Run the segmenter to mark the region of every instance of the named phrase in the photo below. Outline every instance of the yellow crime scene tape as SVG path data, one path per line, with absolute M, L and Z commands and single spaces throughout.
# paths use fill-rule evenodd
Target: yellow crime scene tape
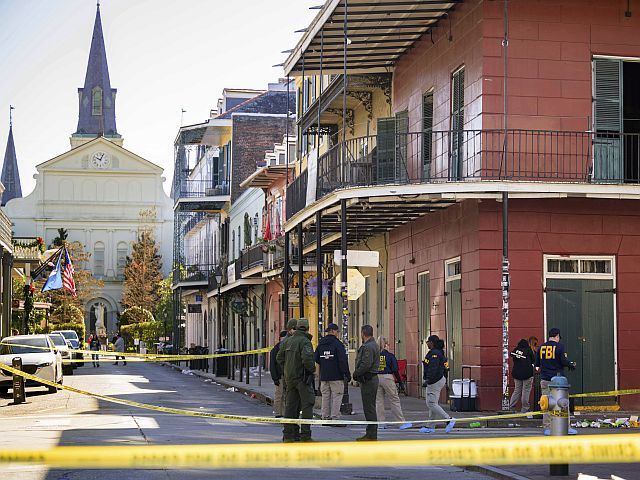
M 334 442 L 306 444 L 252 444 L 105 446 L 56 447 L 45 450 L 0 450 L 0 464 L 39 464 L 54 468 L 130 469 L 159 468 L 221 469 L 310 468 L 395 467 L 402 466 L 465 466 L 477 464 L 504 465 L 545 464 L 633 463 L 640 462 L 640 434 L 564 437 L 533 437 L 369 442 L 365 444 Z
M 125 405 L 142 409 L 180 415 L 188 416 L 212 418 L 224 420 L 266 424 L 304 424 L 324 426 L 337 425 L 396 425 L 408 428 L 412 426 L 447 422 L 447 419 L 425 420 L 391 421 L 341 420 L 277 418 L 270 417 L 239 415 L 205 412 L 160 406 L 113 397 L 83 390 L 65 385 L 58 384 L 0 363 L 0 369 L 18 375 L 46 386 L 50 386 L 113 403 Z M 469 423 L 481 421 L 512 419 L 543 415 L 544 411 L 480 416 L 455 419 L 457 423 Z M 611 392 L 595 392 L 588 395 L 595 396 L 611 396 Z M 635 390 L 626 390 L 624 394 L 634 394 Z
M 379 424 L 404 426 L 407 425 L 419 425 L 437 423 L 446 423 L 448 419 L 430 420 L 386 421 L 380 422 L 361 420 L 333 420 L 281 418 L 213 413 L 153 405 L 90 392 L 66 385 L 57 384 L 6 365 L 0 363 L 0 369 L 18 375 L 46 386 L 56 387 L 61 389 L 113 403 L 154 411 L 187 416 L 211 418 L 249 423 L 272 424 L 305 424 L 321 426 L 336 425 L 360 425 Z M 521 418 L 531 415 L 541 415 L 545 412 L 532 412 L 483 416 L 455 419 L 459 423 L 469 423 L 479 421 L 485 421 L 497 419 L 512 419 Z
M 569 398 L 577 398 L 596 397 L 619 396 L 640 394 L 640 389 L 624 389 L 622 390 L 618 390 L 598 392 L 586 393 L 571 394 Z
M 72 353 L 81 353 L 85 355 L 93 355 L 114 357 L 114 355 L 135 358 L 146 358 L 151 360 L 156 359 L 164 361 L 185 360 L 216 358 L 250 355 L 270 352 L 273 347 L 264 347 L 264 348 L 238 352 L 219 353 L 207 354 L 188 354 L 184 355 L 170 354 L 146 354 L 136 353 L 95 350 L 70 349 L 66 350 Z M 41 350 L 50 350 L 50 348 L 21 344 L 4 342 L 0 342 L 0 345 L 14 346 L 19 347 Z M 77 361 L 88 361 L 84 359 L 74 359 Z

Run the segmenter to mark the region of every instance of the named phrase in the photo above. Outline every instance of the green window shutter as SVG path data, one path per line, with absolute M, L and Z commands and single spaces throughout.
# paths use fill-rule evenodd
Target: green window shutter
M 396 114 L 396 147 L 395 170 L 395 180 L 401 183 L 406 182 L 408 174 L 408 166 L 407 149 L 409 124 L 408 111 L 405 110 Z
M 451 158 L 451 162 L 449 170 L 449 178 L 452 180 L 459 180 L 462 178 L 463 166 L 464 128 L 464 70 L 462 67 L 452 75 L 452 106 L 451 125 L 452 131 Z
M 423 173 L 422 171 L 423 180 L 428 180 L 430 177 L 431 171 L 433 132 L 433 111 L 434 107 L 433 102 L 433 92 L 428 92 L 423 95 L 423 124 L 422 128 L 423 132 L 423 150 L 422 154 L 423 160 Z
M 622 61 L 614 59 L 596 58 L 593 61 L 594 118 L 595 130 L 599 132 L 622 132 Z
M 378 119 L 377 124 L 377 141 L 376 170 L 376 177 L 377 183 L 388 183 L 393 181 L 394 177 L 395 151 L 396 129 L 396 119 L 392 117 Z
M 462 130 L 464 127 L 464 69 L 460 69 L 453 74 L 452 97 L 452 130 Z

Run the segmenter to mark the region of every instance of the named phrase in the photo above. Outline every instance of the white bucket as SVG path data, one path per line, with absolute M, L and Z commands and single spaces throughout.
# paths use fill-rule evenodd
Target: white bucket
M 475 380 L 469 379 L 454 379 L 452 383 L 452 393 L 451 398 L 457 398 L 466 397 L 477 398 L 477 386 Z

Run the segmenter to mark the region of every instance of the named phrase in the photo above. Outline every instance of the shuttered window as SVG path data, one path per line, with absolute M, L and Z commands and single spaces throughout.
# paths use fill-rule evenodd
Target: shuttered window
M 423 159 L 422 168 L 422 174 L 423 180 L 428 180 L 431 175 L 432 147 L 433 117 L 433 92 L 431 91 L 423 94 L 423 123 L 422 127 L 423 131 L 423 150 L 422 155 Z
M 451 118 L 452 138 L 450 174 L 450 178 L 454 180 L 461 179 L 463 170 L 462 166 L 463 158 L 464 134 L 464 68 L 461 68 L 452 74 L 452 109 Z
M 622 143 L 622 139 L 618 134 L 623 131 L 623 104 L 622 99 L 623 63 L 620 59 L 598 58 L 593 58 L 593 108 L 595 136 L 594 141 L 593 177 L 596 182 L 618 181 L 624 178 L 624 147 Z
M 594 110 L 595 130 L 598 132 L 622 132 L 622 73 L 623 61 L 615 59 L 596 58 L 593 60 L 594 92 Z
M 395 154 L 396 120 L 393 116 L 388 118 L 380 118 L 377 122 L 377 148 L 376 171 L 376 177 L 377 183 L 389 183 L 393 181 L 394 175 Z
M 409 124 L 408 111 L 405 110 L 396 114 L 396 150 L 395 169 L 396 181 L 404 182 L 407 180 L 408 172 L 408 168 L 407 149 Z

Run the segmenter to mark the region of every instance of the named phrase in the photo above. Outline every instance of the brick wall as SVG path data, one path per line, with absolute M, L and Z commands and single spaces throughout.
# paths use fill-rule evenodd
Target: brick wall
M 499 408 L 501 396 L 502 346 L 501 297 L 500 275 L 502 248 L 501 203 L 491 200 L 468 200 L 438 213 L 433 213 L 389 233 L 389 256 L 388 285 L 389 305 L 394 306 L 394 274 L 405 270 L 406 338 L 409 384 L 413 396 L 419 392 L 419 363 L 418 302 L 417 275 L 428 270 L 430 275 L 431 332 L 446 338 L 444 283 L 444 260 L 461 255 L 462 283 L 463 363 L 483 366 L 473 371 L 473 376 L 478 382 L 481 409 Z M 640 351 L 636 348 L 640 338 L 640 232 L 640 205 L 634 201 L 583 199 L 511 199 L 509 206 L 509 243 L 511 272 L 510 331 L 511 349 L 519 339 L 535 335 L 541 340 L 545 338 L 544 325 L 543 254 L 586 255 L 616 255 L 616 316 L 618 347 L 618 371 L 620 388 L 637 388 L 640 375 Z M 622 408 L 639 408 L 640 399 L 633 396 L 622 397 Z M 394 309 L 390 308 L 390 337 L 394 336 Z
M 508 94 L 509 128 L 582 131 L 591 129 L 592 109 L 592 74 L 591 59 L 594 54 L 617 56 L 640 56 L 640 16 L 636 10 L 631 17 L 625 17 L 626 0 L 585 0 L 578 2 L 574 0 L 510 0 L 509 5 Z M 503 108 L 503 64 L 501 43 L 503 35 L 503 2 L 484 2 L 482 27 L 483 83 L 483 128 L 501 128 Z
M 480 305 L 477 290 L 479 286 L 479 256 L 477 234 L 479 215 L 477 201 L 465 201 L 440 212 L 431 214 L 390 232 L 389 237 L 389 262 L 387 283 L 389 296 L 390 336 L 394 341 L 394 274 L 405 271 L 405 319 L 406 338 L 402 339 L 406 344 L 409 386 L 413 395 L 417 394 L 422 382 L 421 378 L 418 323 L 418 274 L 428 271 L 430 278 L 430 292 L 431 332 L 446 339 L 444 261 L 461 255 L 462 275 L 462 317 L 464 345 L 464 363 L 480 364 Z
M 509 252 L 511 268 L 510 337 L 513 348 L 519 339 L 534 335 L 544 340 L 543 265 L 543 254 L 580 255 L 614 255 L 616 259 L 616 313 L 618 348 L 618 371 L 620 388 L 638 388 L 640 376 L 640 352 L 637 347 L 640 337 L 640 246 L 640 204 L 632 200 L 559 199 L 515 200 L 509 201 Z M 483 370 L 483 406 L 487 399 L 498 407 L 501 394 L 501 322 L 500 263 L 502 243 L 501 206 L 498 202 L 486 201 L 480 205 L 479 237 L 481 286 L 479 291 L 482 308 L 482 345 L 486 348 L 481 355 Z M 622 408 L 639 408 L 640 400 L 637 396 L 622 397 Z
M 283 116 L 265 116 L 237 114 L 233 116 L 232 145 L 231 199 L 233 203 L 242 193 L 244 189 L 240 187 L 240 183 L 250 176 L 256 169 L 256 162 L 264 159 L 265 151 L 273 149 L 273 144 L 281 142 L 285 134 L 287 118 Z M 294 120 L 289 118 L 289 132 L 294 132 Z

